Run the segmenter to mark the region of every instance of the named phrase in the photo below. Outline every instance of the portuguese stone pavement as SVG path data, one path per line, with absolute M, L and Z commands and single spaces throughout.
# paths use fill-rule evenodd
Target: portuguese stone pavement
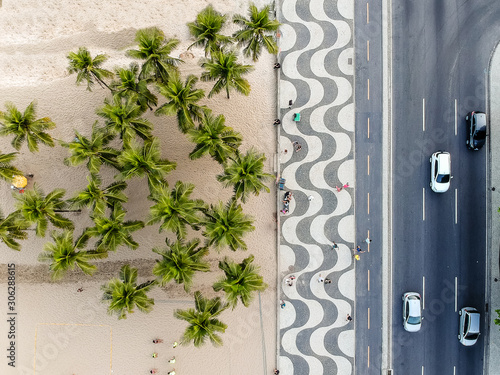
M 354 229 L 354 174 L 353 25 L 354 0 L 281 0 L 277 7 L 278 20 L 283 24 L 280 28 L 279 110 L 281 123 L 279 127 L 280 167 L 281 177 L 285 179 L 284 190 L 279 192 L 279 209 L 285 208 L 281 202 L 286 191 L 294 192 L 287 212 L 280 214 L 280 228 L 279 271 L 281 295 L 284 305 L 278 312 L 280 343 L 278 365 L 281 374 L 339 374 L 348 375 L 354 373 L 354 326 L 356 319 L 354 308 L 355 283 L 353 251 Z M 348 313 L 355 319 L 351 322 L 346 319 Z M 338 248 L 333 250 L 332 242 L 337 242 Z M 329 279 L 332 283 L 324 283 L 321 279 Z

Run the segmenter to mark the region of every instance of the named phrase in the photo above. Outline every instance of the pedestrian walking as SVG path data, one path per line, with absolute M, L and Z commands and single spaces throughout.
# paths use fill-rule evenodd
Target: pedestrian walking
M 175 341 L 172 346 L 174 348 L 176 348 L 178 345 L 179 344 Z
M 153 374 L 157 374 L 158 369 L 157 371 L 157 369 L 154 369 L 150 370 L 150 373 Z
M 158 353 L 154 352 L 153 351 L 152 356 L 153 358 L 157 358 L 158 357 Z
M 359 253 L 363 253 L 366 251 L 363 251 L 359 245 L 355 248 L 357 249 L 352 249 L 356 254 L 356 252 Z
M 274 120 L 274 125 L 278 125 L 282 123 L 281 122 L 279 118 L 278 118 Z
M 163 343 L 163 340 L 161 339 L 154 339 L 152 340 L 154 344 L 161 343 Z
M 172 358 L 167 362 L 171 363 L 175 363 L 176 361 L 175 357 Z
M 350 322 L 354 319 L 349 315 L 351 314 L 347 314 L 347 316 L 346 321 Z
M 300 151 L 302 147 L 300 143 L 297 141 L 293 141 L 295 142 L 292 142 L 293 147 L 294 145 L 295 152 L 296 152 Z
M 84 289 L 81 287 L 78 289 L 77 288 L 77 292 L 83 292 Z
M 368 237 L 365 239 L 365 241 L 368 245 L 369 244 L 373 241 Z
M 358 261 L 360 260 L 360 256 L 357 254 L 355 254 L 354 257 L 355 260 Z
M 339 192 L 343 189 L 342 185 L 341 187 L 335 186 L 335 187 L 338 193 Z
M 176 374 L 175 369 L 167 373 L 167 375 L 175 375 Z
M 349 184 L 348 182 L 342 186 L 344 187 L 342 188 L 347 188 L 351 186 Z
M 338 246 L 334 241 L 332 247 L 333 250 L 337 250 L 338 248 Z
M 275 375 L 279 375 L 280 371 L 278 369 L 274 369 L 273 375 L 274 374 Z
M 282 301 L 281 299 L 280 304 L 281 309 L 284 309 L 286 305 L 285 301 L 283 299 Z
M 309 196 L 308 197 L 308 201 L 312 201 L 314 198 L 315 197 L 311 195 Z
M 273 67 L 275 69 L 279 69 L 281 67 L 280 63 L 275 63 Z
M 325 284 L 331 284 L 332 282 L 333 281 L 327 278 L 325 278 L 324 283 Z
M 320 275 L 322 274 L 319 274 L 318 281 L 319 283 L 323 283 L 324 282 L 324 278 Z
M 287 278 L 286 280 L 285 278 L 285 282 L 288 286 L 292 286 L 293 285 L 293 281 L 289 278 Z

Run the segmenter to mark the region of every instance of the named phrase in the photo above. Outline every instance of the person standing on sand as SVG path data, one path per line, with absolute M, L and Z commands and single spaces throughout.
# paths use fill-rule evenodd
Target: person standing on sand
M 153 343 L 155 344 L 159 343 L 163 343 L 163 340 L 161 339 L 153 339 Z

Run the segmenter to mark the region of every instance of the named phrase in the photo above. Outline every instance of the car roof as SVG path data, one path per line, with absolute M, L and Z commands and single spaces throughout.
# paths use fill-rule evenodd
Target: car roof
M 412 316 L 420 316 L 420 300 L 416 298 L 411 298 L 411 296 L 408 300 L 409 306 L 409 315 Z
M 451 161 L 450 154 L 448 153 L 438 153 L 437 157 L 438 159 L 438 173 L 441 174 L 450 174 L 451 172 Z

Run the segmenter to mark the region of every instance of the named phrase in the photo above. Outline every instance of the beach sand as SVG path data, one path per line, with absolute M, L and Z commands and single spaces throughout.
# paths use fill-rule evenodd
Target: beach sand
M 256 230 L 245 237 L 249 250 L 234 252 L 226 249 L 219 254 L 212 250 L 208 257 L 212 272 L 196 275 L 192 292 L 199 290 L 209 297 L 223 294 L 213 292 L 211 284 L 222 275 L 216 264 L 226 255 L 239 261 L 253 253 L 269 288 L 248 308 L 240 307 L 222 313 L 221 320 L 228 325 L 222 348 L 215 348 L 209 343 L 199 350 L 190 345 L 172 348 L 171 343 L 179 339 L 186 325 L 173 317 L 173 310 L 194 307 L 192 294 L 185 294 L 182 287 L 175 285 L 154 289 L 155 307 L 151 314 L 135 313 L 121 321 L 106 314 L 106 306 L 100 302 L 100 286 L 111 277 L 116 277 L 121 266 L 126 263 L 139 269 L 139 283 L 148 279 L 157 256 L 151 252 L 152 247 L 163 246 L 165 237 L 174 238 L 170 233 L 158 233 L 158 226 L 150 226 L 132 235 L 141 245 L 136 251 L 122 247 L 98 263 L 100 269 L 93 278 L 71 271 L 61 282 L 51 283 L 47 267 L 36 260 L 48 238 L 36 238 L 32 232 L 19 254 L 0 243 L 0 348 L 9 349 L 7 314 L 7 263 L 16 264 L 16 368 L 11 368 L 4 355 L 0 361 L 0 374 L 81 375 L 114 374 L 145 374 L 155 367 L 162 375 L 175 368 L 177 374 L 247 374 L 271 372 L 276 360 L 276 211 L 275 188 L 271 182 L 271 193 L 253 197 L 243 206 L 244 212 L 254 217 Z M 131 60 L 125 56 L 125 50 L 134 47 L 135 30 L 156 25 L 169 37 L 181 39 L 180 47 L 171 55 L 183 57 L 185 63 L 180 66 L 182 74 L 200 74 L 199 60 L 204 53 L 198 49 L 186 50 L 191 43 L 186 23 L 194 20 L 197 13 L 211 2 L 199 0 L 187 1 L 90 1 L 64 0 L 48 2 L 31 0 L 3 0 L 0 9 L 0 106 L 11 100 L 21 111 L 34 99 L 37 103 L 37 118 L 49 116 L 58 126 L 50 134 L 57 140 L 71 141 L 75 129 L 87 136 L 97 116 L 94 111 L 101 106 L 108 92 L 96 85 L 92 93 L 75 84 L 76 75 L 68 75 L 66 54 L 85 45 L 93 54 L 104 53 L 109 56 L 105 68 L 126 67 Z M 275 57 L 264 53 L 248 78 L 253 92 L 247 97 L 232 92 L 230 101 L 222 94 L 204 101 L 216 114 L 225 114 L 227 125 L 242 133 L 244 138 L 243 151 L 253 146 L 267 155 L 266 171 L 275 174 L 276 139 L 273 121 L 276 111 L 276 73 L 272 68 Z M 208 158 L 192 161 L 187 156 L 194 146 L 177 129 L 175 117 L 156 117 L 150 112 L 145 116 L 155 124 L 154 134 L 160 139 L 163 157 L 177 163 L 177 169 L 167 177 L 171 187 L 179 180 L 196 184 L 193 196 L 209 203 L 224 202 L 233 194 L 230 188 L 223 188 L 214 176 L 222 171 L 218 163 Z M 60 146 L 53 148 L 42 146 L 39 153 L 31 154 L 24 145 L 15 163 L 18 168 L 35 175 L 29 186 L 35 182 L 47 193 L 56 188 L 66 189 L 66 199 L 85 187 L 87 172 L 85 166 L 73 168 L 62 165 L 68 150 Z M 128 181 L 127 220 L 146 219 L 150 203 L 145 179 Z M 212 2 L 217 10 L 230 15 L 246 12 L 249 1 L 237 0 Z M 12 211 L 14 202 L 8 183 L 2 182 L 0 192 L 1 209 L 6 214 Z M 75 222 L 77 236 L 90 222 L 87 212 L 65 214 Z M 105 167 L 100 171 L 105 184 L 112 182 L 114 171 Z M 13 152 L 9 138 L 1 138 L 0 145 L 1 152 Z M 212 85 L 200 82 L 198 86 L 208 92 Z M 154 345 L 151 340 L 157 336 L 165 342 Z M 172 356 L 177 357 L 174 366 L 167 362 Z M 232 33 L 235 27 L 228 25 L 226 34 Z M 190 230 L 190 238 L 202 236 Z M 254 1 L 260 7 L 268 2 Z M 159 354 L 158 358 L 151 358 L 154 351 Z M 251 65 L 251 59 L 241 59 Z

